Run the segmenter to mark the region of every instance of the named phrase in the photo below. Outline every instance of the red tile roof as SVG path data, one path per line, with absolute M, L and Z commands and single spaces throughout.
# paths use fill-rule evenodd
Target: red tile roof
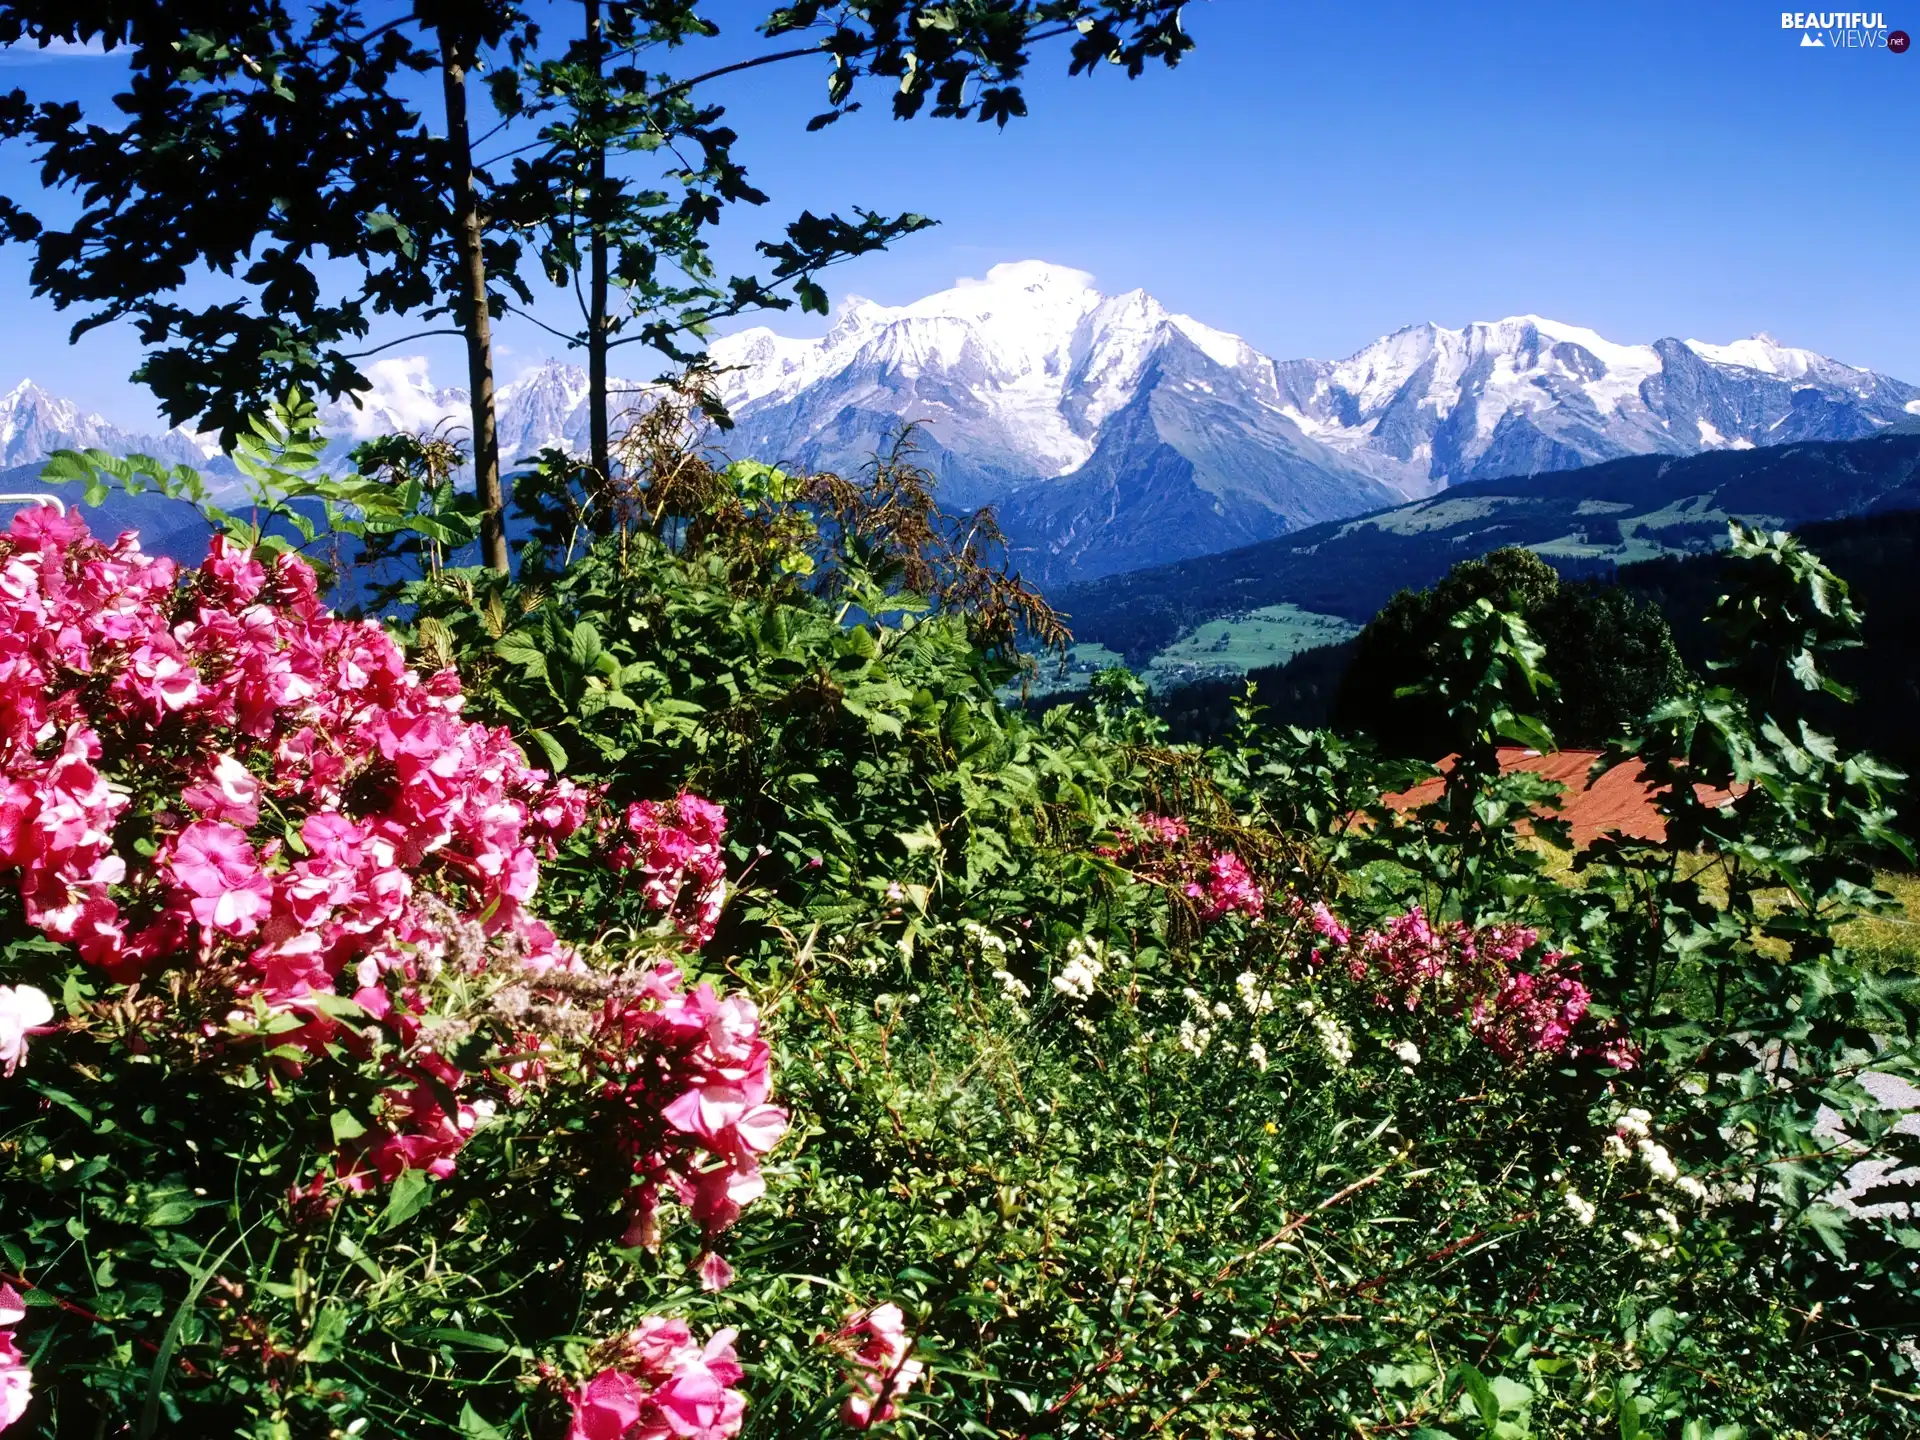
M 1665 837 L 1664 819 L 1653 806 L 1654 787 L 1639 780 L 1640 767 L 1631 761 L 1612 768 L 1589 787 L 1587 778 L 1599 750 L 1568 749 L 1545 754 L 1516 747 L 1503 747 L 1498 754 L 1503 773 L 1524 769 L 1565 785 L 1558 816 L 1570 822 L 1574 845 L 1583 847 L 1610 830 L 1655 841 Z M 1408 810 L 1435 800 L 1443 789 L 1443 779 L 1435 777 L 1385 799 L 1396 810 Z M 1726 793 L 1701 786 L 1701 798 L 1714 804 L 1728 798 Z M 1450 768 L 1454 758 L 1450 756 L 1438 763 L 1443 773 Z

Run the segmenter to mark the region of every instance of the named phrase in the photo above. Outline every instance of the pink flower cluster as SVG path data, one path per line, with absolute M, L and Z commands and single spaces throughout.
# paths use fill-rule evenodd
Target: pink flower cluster
M 1232 850 L 1220 850 L 1194 838 L 1186 821 L 1143 811 L 1131 818 L 1137 837 L 1097 851 L 1104 856 L 1131 863 L 1143 877 L 1177 888 L 1197 905 L 1202 921 L 1210 924 L 1236 912 L 1256 921 L 1263 915 L 1266 897 L 1243 860 Z
M 713 933 L 726 897 L 724 838 L 726 821 L 723 807 L 684 791 L 668 802 L 640 801 L 629 806 L 625 818 L 626 836 L 609 855 L 615 869 L 636 869 L 644 877 L 643 894 L 650 907 L 669 914 L 691 949 L 704 945 Z
M 745 1397 L 735 1388 L 744 1376 L 733 1345 L 735 1330 L 719 1330 L 704 1346 L 696 1343 L 684 1321 L 649 1316 L 613 1347 L 608 1364 L 578 1391 L 568 1394 L 573 1416 L 566 1440 L 725 1440 L 739 1433 L 745 1408 Z
M 202 567 L 178 577 L 172 562 L 143 554 L 131 533 L 105 546 L 74 521 L 44 509 L 20 513 L 0 543 L 0 871 L 16 871 L 28 921 L 115 979 L 131 981 L 160 966 L 187 962 L 200 976 L 231 975 L 230 997 L 301 1017 L 304 1029 L 276 1040 L 316 1049 L 338 1029 L 318 1001 L 343 989 L 409 1044 L 416 1036 L 417 982 L 446 956 L 446 906 L 511 939 L 535 968 L 569 963 L 550 930 L 523 910 L 538 884 L 539 856 L 583 822 L 587 795 L 530 767 L 507 731 L 462 721 L 459 678 L 450 670 L 422 679 L 377 624 L 341 621 L 320 605 L 311 567 L 286 554 L 268 565 L 219 536 Z M 407 1074 L 394 1094 L 393 1133 L 370 1142 L 381 1175 L 416 1163 L 443 1174 L 464 1136 L 461 1117 L 444 1115 L 424 1074 Z M 444 1089 L 464 1077 L 440 1061 Z
M 676 966 L 662 964 L 650 971 L 637 994 L 606 1003 L 590 1063 L 600 1077 L 603 1096 L 614 1108 L 618 1144 L 631 1159 L 636 1180 L 629 1194 L 627 1244 L 652 1246 L 657 1240 L 657 1214 L 664 1186 L 686 1206 L 709 1238 L 733 1224 L 742 1207 L 765 1192 L 758 1161 L 786 1133 L 788 1113 L 770 1103 L 769 1046 L 761 1037 L 759 1012 L 750 1000 L 737 995 L 721 999 L 705 982 L 688 991 Z M 731 1274 L 723 1265 L 702 1268 L 710 1289 L 724 1285 Z
M 897 1418 L 897 1400 L 922 1379 L 925 1364 L 910 1357 L 913 1341 L 906 1333 L 903 1314 L 897 1304 L 887 1303 L 856 1314 L 841 1330 L 835 1339 L 848 1350 L 853 1367 L 852 1390 L 842 1407 L 842 1418 L 854 1428 L 863 1429 Z
M 8 1284 L 0 1283 L 0 1432 L 8 1429 L 23 1416 L 31 1400 L 31 1370 L 15 1343 L 13 1329 L 25 1319 L 25 1307 L 19 1294 Z
M 1531 969 L 1521 968 L 1524 956 L 1539 943 L 1535 930 L 1504 924 L 1473 929 L 1460 922 L 1433 923 L 1419 907 L 1354 940 L 1322 904 L 1312 911 L 1316 933 L 1346 949 L 1347 970 L 1354 983 L 1371 988 L 1376 1005 L 1414 1012 L 1424 1006 L 1466 1017 L 1473 1032 L 1499 1056 L 1514 1063 L 1581 1053 L 1576 1033 L 1590 1005 L 1590 993 L 1578 977 L 1578 967 L 1556 952 L 1544 955 Z M 1623 1068 L 1632 1064 L 1632 1046 L 1610 1035 L 1586 1049 Z
M 29 1036 L 47 1028 L 54 1017 L 54 1008 L 45 993 L 30 985 L 0 986 L 0 1075 L 10 1076 L 26 1058 Z
M 1589 1005 L 1590 993 L 1577 977 L 1578 968 L 1556 952 L 1543 956 L 1534 972 L 1510 971 L 1501 977 L 1497 990 L 1476 1000 L 1470 1015 L 1474 1029 L 1495 1053 L 1510 1062 L 1569 1054 L 1576 1049 L 1574 1033 Z
M 1189 834 L 1189 828 L 1185 822 L 1173 817 L 1162 816 L 1151 812 L 1142 812 L 1134 817 L 1134 822 L 1148 839 L 1168 847 L 1174 846 L 1185 840 Z
M 1233 913 L 1241 913 L 1252 919 L 1259 919 L 1264 909 L 1264 894 L 1241 859 L 1232 851 L 1218 851 L 1210 857 L 1204 878 L 1188 883 L 1184 892 L 1198 903 L 1203 921 L 1211 923 Z

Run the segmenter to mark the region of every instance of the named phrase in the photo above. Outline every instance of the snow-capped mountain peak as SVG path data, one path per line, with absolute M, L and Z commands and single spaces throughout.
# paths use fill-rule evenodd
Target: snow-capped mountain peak
M 1451 327 L 1427 321 L 1382 336 L 1341 360 L 1272 361 L 1239 337 L 1170 310 L 1143 289 L 1105 295 L 1085 270 L 1022 259 L 902 305 L 843 297 L 823 335 L 796 338 L 759 325 L 713 341 L 708 352 L 737 427 L 718 438 L 728 452 L 806 468 L 853 470 L 864 464 L 906 422 L 916 422 L 949 506 L 997 503 L 1024 568 L 1041 578 L 1083 577 L 1205 553 L 1424 495 L 1460 481 L 1572 468 L 1619 456 L 1860 438 L 1920 415 L 1920 388 L 1757 334 L 1725 344 L 1669 338 L 1622 344 L 1585 327 L 1528 312 Z M 424 358 L 396 356 L 374 362 L 365 396 L 324 410 L 338 464 L 355 441 L 388 430 L 468 429 L 467 393 L 436 386 Z M 586 376 L 579 366 L 552 360 L 521 373 L 498 392 L 503 457 L 512 463 L 551 445 L 586 449 Z M 131 437 L 26 383 L 0 399 L 0 460 L 18 463 L 64 444 L 137 449 L 196 461 L 195 436 Z M 615 381 L 615 421 L 647 386 Z
M 826 427 L 847 431 L 849 409 L 859 414 L 856 444 L 873 448 L 886 427 L 904 419 L 925 421 L 929 437 L 995 474 L 1043 477 L 1068 473 L 1089 461 L 1099 428 L 1134 396 L 1150 359 L 1177 336 L 1221 367 L 1272 367 L 1241 339 L 1167 310 L 1143 290 L 1107 297 L 1085 271 L 1036 259 L 997 264 L 978 277 L 897 307 L 851 296 L 838 307 L 825 337 L 796 341 L 759 326 L 716 340 L 708 353 L 721 373 L 721 394 L 742 424 L 742 435 L 793 459 L 804 458 L 808 447 L 789 454 L 791 441 Z M 964 504 L 990 498 L 1006 485 L 956 473 L 954 497 Z M 822 395 L 835 397 L 839 418 L 815 411 Z
M 158 435 L 129 432 L 98 414 L 84 412 L 73 402 L 53 395 L 27 377 L 0 398 L 0 467 L 20 466 L 43 460 L 55 450 L 96 448 L 117 454 L 140 453 L 172 463 L 202 464 L 215 450 L 210 441 L 181 426 Z
M 1859 393 L 1868 393 L 1874 378 L 1873 372 L 1839 362 L 1809 350 L 1785 345 L 1763 330 L 1722 346 L 1691 339 L 1684 342 L 1693 352 L 1712 363 L 1736 366 L 1789 380 L 1812 379 L 1817 382 L 1847 386 Z
M 363 372 L 371 383 L 368 391 L 321 406 L 321 423 L 332 442 L 328 459 L 338 462 L 357 443 L 377 436 L 399 432 L 426 434 L 463 422 L 470 405 L 469 394 L 464 388 L 440 387 L 434 383 L 426 356 L 405 355 L 382 358 L 366 366 Z

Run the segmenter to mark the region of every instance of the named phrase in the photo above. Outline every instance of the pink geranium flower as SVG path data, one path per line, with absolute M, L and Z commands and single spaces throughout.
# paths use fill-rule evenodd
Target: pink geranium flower
M 623 1440 L 639 1419 L 642 1400 L 646 1392 L 637 1380 L 624 1372 L 610 1369 L 600 1372 L 578 1392 L 568 1397 L 574 1413 L 566 1440 Z
M 55 1014 L 52 1004 L 43 992 L 29 984 L 14 987 L 0 986 L 0 1074 L 11 1076 L 25 1059 L 28 1047 L 27 1036 L 49 1026 Z M 11 1323 L 0 1317 L 0 1325 Z M 0 1294 L 12 1294 L 1 1290 Z
M 629 805 L 626 815 L 627 838 L 614 848 L 609 858 L 616 868 L 638 870 L 642 878 L 641 893 L 650 907 L 668 913 L 691 947 L 702 945 L 713 935 L 726 894 L 723 808 L 687 791 L 667 802 L 642 801 Z
M 0 1282 L 0 1430 L 6 1430 L 23 1416 L 31 1400 L 31 1370 L 13 1341 L 12 1327 L 24 1321 L 26 1310 L 20 1296 L 10 1285 Z
M 716 1253 L 710 1251 L 703 1254 L 696 1267 L 701 1278 L 702 1289 L 708 1292 L 718 1292 L 728 1287 L 735 1279 L 735 1271 L 727 1261 Z
M 912 1338 L 906 1334 L 903 1314 L 897 1304 L 886 1303 L 853 1316 L 836 1337 L 850 1348 L 854 1372 L 851 1378 L 853 1388 L 843 1405 L 842 1418 L 852 1427 L 862 1429 L 897 1418 L 897 1400 L 923 1378 L 924 1363 L 911 1358 Z
M 189 907 L 195 919 L 209 929 L 236 935 L 251 934 L 270 910 L 271 884 L 259 865 L 259 858 L 244 832 L 222 822 L 198 821 L 185 828 L 175 840 L 170 863 L 175 880 L 193 895 Z
M 739 1432 L 746 1400 L 735 1388 L 744 1376 L 734 1350 L 735 1330 L 721 1329 L 703 1346 L 696 1344 L 684 1321 L 651 1316 L 609 1348 L 616 1360 L 568 1398 L 574 1415 L 566 1440 L 727 1440 Z
M 182 799 L 207 819 L 226 822 L 245 828 L 258 823 L 259 781 L 234 756 L 224 754 L 216 756 L 203 779 L 182 792 Z

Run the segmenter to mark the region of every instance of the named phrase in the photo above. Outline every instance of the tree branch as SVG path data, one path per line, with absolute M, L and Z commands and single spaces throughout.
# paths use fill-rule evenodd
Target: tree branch
M 791 59 L 831 53 L 822 44 L 793 49 L 730 64 L 677 83 L 657 93 L 653 98 L 664 98 L 682 93 L 708 81 L 746 70 Z M 1063 25 L 1052 30 L 1039 32 L 1027 37 L 1025 44 L 1030 45 L 1077 32 L 1074 27 Z
M 444 328 L 425 331 L 395 340 L 358 352 L 339 352 L 342 359 L 359 359 L 376 354 L 399 345 L 410 343 L 416 340 L 436 336 L 457 336 L 466 333 L 458 328 Z
M 526 321 L 562 340 L 567 341 L 570 348 L 579 348 L 581 341 L 578 335 L 570 334 L 540 320 L 527 311 L 511 304 L 505 304 L 504 312 Z
M 702 83 L 734 73 L 795 58 L 828 53 L 822 45 L 807 46 L 731 64 L 679 82 L 657 93 L 653 98 L 664 98 L 684 92 Z

